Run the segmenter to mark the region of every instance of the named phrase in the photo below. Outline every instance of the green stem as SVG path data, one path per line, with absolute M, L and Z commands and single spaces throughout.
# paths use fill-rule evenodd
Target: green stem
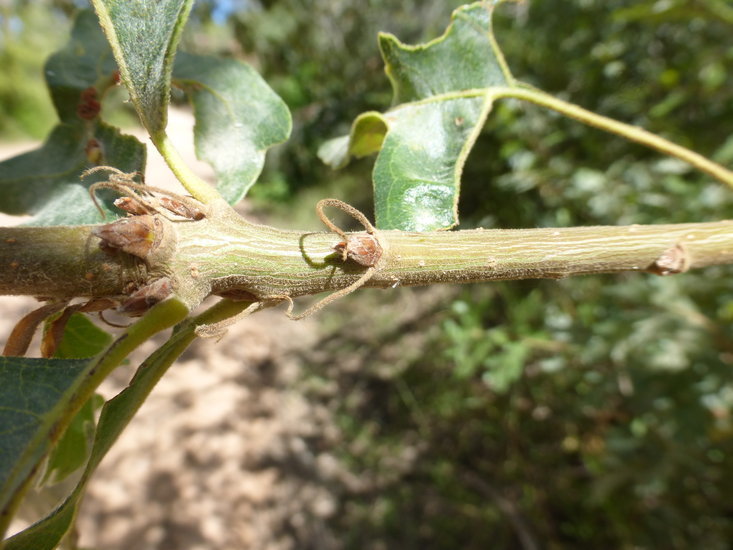
M 415 233 L 396 231 L 377 231 L 385 249 L 373 276 L 366 285 L 381 287 L 536 278 L 552 278 L 590 273 L 655 270 L 655 262 L 669 253 L 679 256 L 685 270 L 717 264 L 733 263 L 733 221 L 707 223 L 592 227 L 443 231 Z M 195 222 L 172 223 L 178 245 L 175 254 L 157 269 L 171 276 L 177 295 L 192 308 L 210 293 L 230 297 L 258 299 L 285 295 L 295 297 L 346 288 L 363 276 L 365 268 L 352 261 L 345 261 L 333 250 L 342 238 L 335 233 L 287 231 L 250 223 L 228 210 L 219 216 L 211 216 Z M 15 245 L 22 241 L 20 232 L 32 229 L 36 247 L 26 247 L 25 263 L 35 270 L 18 276 L 18 269 L 0 269 L 0 294 L 26 294 L 67 299 L 75 296 L 118 297 L 126 293 L 125 270 L 99 255 L 97 247 L 88 245 L 91 226 L 81 226 L 72 246 L 66 246 L 62 255 L 55 256 L 62 267 L 69 263 L 67 256 L 83 267 L 78 273 L 98 273 L 110 277 L 105 284 L 91 290 L 89 280 L 83 276 L 69 277 L 52 262 L 36 263 L 34 250 L 41 254 L 58 242 L 57 227 L 0 229 L 0 266 L 17 261 Z M 6 239 L 17 239 L 12 244 L 4 245 Z M 144 276 L 136 288 L 147 281 Z
M 221 196 L 216 189 L 198 176 L 190 169 L 173 145 L 164 131 L 154 136 L 150 136 L 153 142 L 174 174 L 188 192 L 196 199 L 205 204 L 209 204 L 218 200 L 222 200 Z
M 58 298 L 117 296 L 123 295 L 126 286 L 136 287 L 148 278 L 148 266 L 128 255 L 110 255 L 101 250 L 98 245 L 99 240 L 92 235 L 93 226 L 81 226 L 0 227 L 0 294 L 13 295 L 51 296 Z
M 490 89 L 489 94 L 495 98 L 515 98 L 530 102 L 555 111 L 589 125 L 621 136 L 686 162 L 704 172 L 733 188 L 733 172 L 699 154 L 665 139 L 642 128 L 621 122 L 595 113 L 571 103 L 566 102 L 541 91 L 522 86 Z
M 376 231 L 385 251 L 366 286 L 387 287 L 534 278 L 555 278 L 582 274 L 630 271 L 648 271 L 667 274 L 717 264 L 733 263 L 733 222 L 719 222 L 668 225 L 555 228 L 541 229 L 443 231 L 416 233 L 396 231 Z M 181 275 L 192 274 L 191 280 L 204 285 L 217 294 L 246 292 L 256 298 L 287 296 L 293 297 L 346 288 L 363 276 L 365 268 L 351 261 L 343 262 L 334 250 L 341 237 L 334 233 L 304 233 L 254 225 L 233 216 L 178 226 L 178 252 L 172 262 L 172 271 Z M 676 258 L 676 269 L 665 270 L 661 264 Z

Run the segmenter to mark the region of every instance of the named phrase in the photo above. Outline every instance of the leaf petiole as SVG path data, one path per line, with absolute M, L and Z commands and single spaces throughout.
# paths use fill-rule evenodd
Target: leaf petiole
M 646 130 L 640 127 L 618 121 L 593 112 L 571 103 L 559 99 L 539 90 L 522 85 L 514 87 L 499 87 L 486 90 L 492 99 L 512 98 L 530 102 L 557 112 L 586 124 L 620 136 L 651 148 L 659 152 L 682 160 L 694 167 L 733 188 L 733 172 L 721 165 L 712 161 L 697 153 Z
M 163 131 L 151 137 L 153 142 L 165 160 L 171 170 L 186 190 L 196 199 L 202 203 L 208 204 L 223 199 L 216 189 L 193 172 L 182 158 L 170 140 L 167 134 Z

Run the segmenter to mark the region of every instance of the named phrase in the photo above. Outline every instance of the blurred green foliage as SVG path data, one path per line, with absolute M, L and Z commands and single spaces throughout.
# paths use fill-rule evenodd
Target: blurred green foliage
M 45 139 L 58 120 L 46 84 L 44 68 L 49 57 L 67 41 L 74 17 L 80 9 L 90 7 L 86 0 L 36 0 L 29 2 L 22 0 L 6 0 L 0 3 L 0 92 L 0 141 L 6 142 Z M 106 119 L 112 124 L 127 127 L 135 125 L 137 120 L 130 105 L 126 103 L 127 95 L 122 89 L 117 89 L 106 95 L 105 102 Z
M 321 347 L 307 359 L 315 376 L 336 380 L 332 392 L 318 393 L 339 415 L 344 438 L 340 448 L 342 459 L 365 484 L 358 490 L 345 488 L 333 529 L 347 535 L 347 548 L 419 548 L 728 548 L 733 536 L 733 508 L 728 497 L 733 486 L 733 351 L 731 267 L 718 267 L 665 279 L 647 275 L 592 276 L 562 281 L 527 281 L 463 287 L 450 297 L 428 290 L 350 299 L 331 314 Z M 728 165 L 733 164 L 733 90 L 731 25 L 724 2 L 639 2 L 587 0 L 552 0 L 502 7 L 495 22 L 497 36 L 516 77 L 595 111 L 646 127 Z M 730 218 L 733 214 L 731 191 L 676 161 L 529 105 L 506 101 L 495 109 L 465 168 L 460 209 L 462 227 L 516 227 L 685 222 Z
M 336 194 L 371 212 L 370 161 L 360 162 L 337 174 L 316 159 L 317 148 L 329 138 L 348 133 L 351 122 L 359 113 L 371 109 L 385 110 L 392 97 L 377 45 L 377 32 L 382 31 L 398 32 L 402 39 L 409 42 L 419 42 L 442 33 L 454 8 L 463 3 L 457 0 L 379 0 L 335 2 L 316 0 L 305 2 L 294 0 L 261 0 L 240 3 L 242 9 L 232 14 L 229 20 L 232 42 L 218 42 L 218 53 L 249 56 L 268 82 L 283 98 L 294 112 L 294 126 L 291 140 L 270 154 L 260 183 L 252 188 L 250 195 L 262 207 L 271 206 L 273 200 L 284 201 L 288 209 L 298 200 L 297 191 L 320 186 L 318 193 L 331 181 Z M 214 4 L 199 4 L 198 19 L 204 29 L 212 30 L 208 24 Z M 212 48 L 212 40 L 198 39 Z
M 43 66 L 48 56 L 61 45 L 64 39 L 64 31 L 68 31 L 70 23 L 65 13 L 44 1 L 34 2 L 10 2 L 0 3 L 0 99 L 0 140 L 27 139 L 41 139 L 50 131 L 57 119 L 43 80 Z

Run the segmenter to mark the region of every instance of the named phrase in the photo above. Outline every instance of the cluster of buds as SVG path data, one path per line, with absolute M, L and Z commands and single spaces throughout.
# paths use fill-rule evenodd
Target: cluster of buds
M 158 188 L 140 184 L 133 182 L 134 174 L 126 174 L 110 168 L 101 167 L 90 170 L 87 174 L 103 169 L 112 172 L 108 181 L 93 184 L 90 188 L 91 195 L 96 204 L 95 191 L 101 188 L 107 188 L 126 194 L 114 201 L 114 206 L 128 213 L 128 217 L 94 228 L 92 234 L 100 240 L 99 247 L 109 255 L 127 254 L 145 262 L 149 266 L 155 266 L 168 256 L 173 248 L 175 236 L 170 224 L 171 215 L 181 219 L 197 221 L 207 216 L 202 205 L 190 197 L 183 197 Z M 122 302 L 117 311 L 130 316 L 141 316 L 156 304 L 164 300 L 172 294 L 174 290 L 172 280 L 164 275 L 148 281 L 143 285 L 133 289 Z

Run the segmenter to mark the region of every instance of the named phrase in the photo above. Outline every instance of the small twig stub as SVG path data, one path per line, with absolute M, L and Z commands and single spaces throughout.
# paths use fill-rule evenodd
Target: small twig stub
M 383 253 L 383 248 L 376 230 L 363 213 L 352 206 L 337 199 L 325 199 L 318 202 L 316 206 L 317 215 L 328 228 L 340 236 L 343 240 L 334 246 L 334 250 L 340 254 L 342 261 L 351 260 L 368 269 L 356 281 L 346 287 L 336 291 L 330 295 L 314 304 L 300 314 L 292 314 L 293 304 L 292 299 L 288 296 L 283 297 L 290 303 L 286 313 L 291 319 L 296 320 L 304 319 L 331 303 L 351 293 L 361 287 L 371 279 L 377 271 L 377 265 Z M 364 226 L 366 233 L 360 233 L 347 235 L 342 229 L 334 224 L 323 211 L 326 206 L 336 207 L 354 218 Z
M 648 272 L 662 276 L 666 276 L 681 273 L 687 271 L 690 263 L 689 258 L 689 254 L 685 248 L 680 242 L 666 250 L 645 270 Z
M 95 183 L 89 187 L 89 192 L 93 201 L 104 217 L 104 212 L 100 207 L 96 198 L 96 192 L 100 189 L 110 189 L 124 195 L 113 202 L 116 207 L 134 216 L 146 214 L 173 214 L 180 218 L 197 221 L 206 217 L 207 211 L 206 207 L 194 198 L 181 195 L 168 190 L 136 182 L 134 177 L 143 177 L 136 173 L 125 173 L 113 167 L 105 166 L 99 166 L 83 172 L 82 177 L 101 171 L 109 172 L 108 180 Z

